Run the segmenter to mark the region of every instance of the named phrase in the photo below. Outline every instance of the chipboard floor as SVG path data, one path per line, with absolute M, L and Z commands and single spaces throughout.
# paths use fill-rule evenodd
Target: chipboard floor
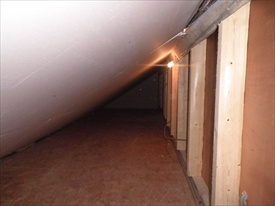
M 173 144 L 163 138 L 164 119 L 160 110 L 101 110 L 79 120 L 51 135 L 36 142 L 20 152 L 11 155 L 1 160 L 1 205 L 100 205 L 189 205 L 196 204 L 178 159 Z

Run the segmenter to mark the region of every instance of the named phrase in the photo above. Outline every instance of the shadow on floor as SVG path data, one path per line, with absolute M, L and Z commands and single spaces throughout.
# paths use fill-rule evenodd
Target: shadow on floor
M 186 178 L 178 161 L 176 153 L 172 143 L 166 141 L 163 137 L 164 120 L 161 111 L 157 110 L 102 110 L 85 117 L 75 122 L 68 127 L 34 144 L 23 151 L 5 158 L 1 163 L 1 205 L 166 205 L 192 205 L 196 204 L 188 185 Z

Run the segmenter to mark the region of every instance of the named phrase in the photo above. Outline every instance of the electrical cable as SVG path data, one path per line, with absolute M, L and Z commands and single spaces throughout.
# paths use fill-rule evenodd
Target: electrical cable
M 178 37 L 182 37 L 182 36 L 186 35 L 185 29 L 184 31 L 181 31 L 168 40 L 158 47 L 145 56 L 141 58 L 141 59 L 136 62 L 136 64 L 140 62 L 140 60 L 141 60 L 151 55 L 164 46 L 170 42 Z
M 248 195 L 245 191 L 241 193 L 243 194 L 242 195 L 240 201 L 240 206 L 247 206 L 247 203 Z
M 161 48 L 165 45 L 173 40 L 178 37 L 182 37 L 182 36 L 186 35 L 186 33 L 182 31 L 178 33 L 174 36 L 161 45 L 157 48 L 149 53 L 149 55 L 153 54 L 154 52 Z

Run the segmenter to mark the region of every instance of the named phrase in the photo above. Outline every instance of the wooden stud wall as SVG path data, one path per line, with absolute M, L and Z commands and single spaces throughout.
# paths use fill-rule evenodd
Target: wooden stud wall
M 164 72 L 164 90 L 163 94 L 164 93 L 163 108 L 163 114 L 165 119 L 167 120 L 167 112 L 168 96 L 168 73 L 166 69 Z
M 178 101 L 178 83 L 179 65 L 177 64 L 171 68 L 172 72 L 172 90 L 171 107 L 171 134 L 176 140 L 177 138 L 177 125 Z
M 212 192 L 211 205 L 239 205 L 239 196 L 240 174 L 242 134 L 243 116 L 244 90 L 246 69 L 247 47 L 248 25 L 250 3 L 248 3 L 221 23 L 219 27 L 218 47 L 216 96 L 216 101 L 214 137 L 214 149 L 212 187 Z
M 178 85 L 178 107 L 177 128 L 177 139 L 178 137 L 177 148 L 179 150 L 186 150 L 187 136 L 187 129 L 188 121 L 187 123 L 188 107 L 188 83 L 189 63 L 189 55 L 187 55 L 179 62 Z M 184 140 L 182 141 L 179 140 Z
M 167 119 L 167 124 L 170 129 L 171 127 L 171 107 L 172 91 L 172 70 L 173 69 L 169 68 L 167 70 L 167 117 L 166 121 Z
M 206 39 L 192 49 L 190 53 L 191 57 L 190 62 L 191 67 L 190 68 L 189 91 L 189 101 L 188 138 L 187 161 L 187 174 L 190 176 L 201 176 L 202 164 L 202 159 L 203 137 L 203 130 L 204 108 L 204 103 L 205 81 L 205 74 L 206 52 Z
M 239 205 L 240 167 L 242 135 L 244 92 L 245 78 L 249 11 L 250 3 L 248 3 L 221 23 L 219 27 L 216 89 L 214 131 L 212 188 L 209 188 L 209 181 L 205 182 L 202 175 L 204 132 L 204 120 L 207 121 L 205 110 L 205 83 L 207 40 L 203 41 L 190 50 L 190 56 L 186 56 L 172 69 L 167 69 L 165 77 L 164 94 L 164 114 L 169 127 L 173 136 L 178 139 L 188 140 L 186 145 L 186 141 L 177 141 L 177 149 L 187 152 L 187 174 L 192 177 L 204 200 L 206 205 Z M 211 191 L 211 204 L 209 200 L 209 192 L 208 187 Z

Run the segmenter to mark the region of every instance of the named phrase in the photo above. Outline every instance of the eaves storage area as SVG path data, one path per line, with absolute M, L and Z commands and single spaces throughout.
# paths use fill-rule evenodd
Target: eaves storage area
M 251 1 L 220 21 L 216 26 L 206 31 L 204 38 L 196 38 L 195 25 L 203 20 L 199 18 L 185 30 L 185 35 L 173 39 L 165 37 L 168 43 L 162 46 L 163 40 L 153 47 L 161 49 L 154 51 L 150 55 L 156 55 L 152 64 L 150 56 L 142 55 L 147 60 L 137 65 L 149 65 L 150 70 L 137 68 L 128 73 L 126 69 L 129 59 L 123 59 L 120 71 L 114 61 L 107 62 L 107 58 L 103 58 L 111 68 L 104 74 L 99 70 L 86 72 L 86 76 L 93 73 L 95 79 L 88 83 L 85 76 L 81 81 L 65 84 L 65 80 L 71 80 L 74 62 L 61 76 L 50 79 L 41 78 L 42 73 L 46 76 L 52 72 L 43 69 L 47 64 L 26 76 L 17 75 L 15 67 L 9 60 L 5 48 L 1 46 L 1 59 L 1 80 L 5 81 L 1 86 L 1 97 L 9 97 L 9 92 L 22 91 L 18 97 L 11 95 L 12 99 L 1 100 L 1 153 L 6 153 L 1 161 L 1 204 L 12 205 L 34 204 L 55 205 L 61 204 L 70 205 L 195 205 L 274 205 L 274 38 L 274 9 L 275 5 L 273 1 Z M 81 50 L 72 51 L 72 47 L 48 64 L 54 66 L 59 61 L 67 55 L 78 54 L 78 59 L 85 59 Z M 35 96 L 32 90 L 27 89 L 40 84 L 50 87 Z M 160 51 L 174 44 L 178 45 L 162 56 Z M 26 103 L 42 101 L 42 103 L 27 110 Z M 86 110 L 87 117 L 82 109 L 90 104 L 94 109 Z M 166 66 L 169 61 L 174 61 L 175 65 L 171 69 Z M 18 117 L 11 125 L 12 117 L 17 111 Z M 11 83 L 7 81 L 12 74 L 16 76 Z M 20 142 L 21 146 L 17 153 L 7 154 L 16 150 Z M 222 1 L 218 1 L 209 7 L 215 8 Z M 127 40 L 129 47 L 138 42 Z M 5 74 L 9 66 L 15 69 Z M 6 110 L 17 105 L 15 111 Z M 185 43 L 192 38 L 196 43 Z M 79 65 L 80 70 L 85 73 L 84 67 Z M 72 43 L 78 45 L 78 37 Z M 14 53 L 20 56 L 18 52 L 14 46 Z M 31 66 L 32 60 L 24 62 Z M 55 78 L 60 80 L 58 88 Z M 101 66 L 94 61 L 90 64 Z M 62 108 L 61 99 L 66 107 Z M 117 58 L 121 54 L 117 49 Z M 105 78 L 111 81 L 101 81 Z M 207 10 L 203 15 L 208 16 Z M 57 93 L 52 94 L 53 88 Z

